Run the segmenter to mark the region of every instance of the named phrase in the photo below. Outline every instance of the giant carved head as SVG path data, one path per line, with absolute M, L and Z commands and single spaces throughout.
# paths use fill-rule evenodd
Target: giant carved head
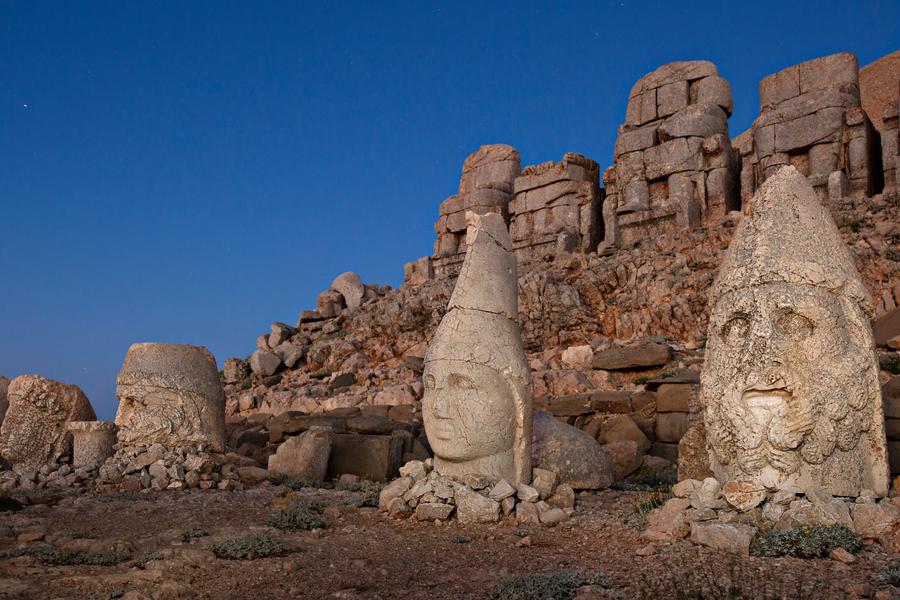
M 516 292 L 515 261 L 503 221 L 499 215 L 472 216 L 467 239 L 468 250 L 465 262 L 445 315 L 426 354 L 423 376 L 425 391 L 423 399 L 423 416 L 426 433 L 436 457 L 446 469 L 457 474 L 466 472 L 467 465 L 472 465 L 473 471 L 485 472 L 485 464 L 502 471 L 494 474 L 516 481 L 530 480 L 531 420 L 531 381 L 516 315 Z
M 701 387 L 712 466 L 721 479 L 751 479 L 771 488 L 814 484 L 842 495 L 852 495 L 864 487 L 881 491 L 886 487 L 885 442 L 877 370 L 870 324 L 871 302 L 828 210 L 820 204 L 807 180 L 790 166 L 774 174 L 757 193 L 736 232 L 712 291 L 706 360 Z

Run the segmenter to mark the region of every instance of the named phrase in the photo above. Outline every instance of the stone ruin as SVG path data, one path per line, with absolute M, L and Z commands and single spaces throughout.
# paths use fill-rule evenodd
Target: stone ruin
M 729 211 L 739 209 L 739 160 L 732 148 L 727 121 L 732 112 L 733 104 L 730 86 L 709 61 L 672 62 L 639 79 L 630 92 L 625 121 L 620 128 L 614 154 L 614 165 L 605 171 L 606 198 L 603 205 L 604 241 L 609 245 L 625 245 L 663 233 L 696 226 L 709 219 L 719 219 Z
M 599 186 L 599 166 L 595 161 L 570 151 L 558 162 L 548 162 L 524 168 L 514 183 L 515 198 L 509 203 L 509 222 L 512 244 L 517 260 L 522 262 L 574 251 L 593 252 L 603 235 L 602 218 L 602 191 Z
M 829 196 L 835 198 L 872 196 L 882 191 L 884 180 L 879 136 L 861 105 L 859 83 L 859 69 L 855 54 L 838 53 L 792 66 L 768 76 L 759 83 L 760 115 L 754 122 L 750 134 L 740 145 L 742 160 L 742 198 L 749 199 L 765 179 L 784 165 L 792 165 L 807 178 L 822 198 Z
M 57 382 L 35 375 L 22 375 L 11 381 L 7 392 L 9 405 L 0 430 L 0 455 L 19 469 L 36 469 L 48 464 L 54 464 L 72 455 L 72 437 L 67 428 L 69 422 L 91 420 L 96 418 L 90 402 L 81 389 L 74 385 Z
M 520 170 L 520 157 L 516 149 L 505 144 L 484 145 L 465 160 L 457 194 L 449 197 L 440 204 L 440 217 L 435 224 L 436 238 L 433 258 L 420 267 L 420 262 L 414 263 L 419 274 L 432 272 L 438 278 L 457 274 L 465 255 L 466 247 L 466 212 L 470 211 L 482 214 L 490 212 L 501 214 L 504 220 L 508 219 L 508 206 L 513 197 L 515 180 Z
M 900 99 L 888 104 L 882 115 L 883 128 L 881 133 L 882 153 L 882 163 L 884 170 L 884 191 L 896 194 L 900 193 L 900 185 L 898 185 L 898 175 L 900 175 L 900 128 L 900 120 L 897 119 L 900 112 Z M 897 95 L 900 97 L 900 90 Z

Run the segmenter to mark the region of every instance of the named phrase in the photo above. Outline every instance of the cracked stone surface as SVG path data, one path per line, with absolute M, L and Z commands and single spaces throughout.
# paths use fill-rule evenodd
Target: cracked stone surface
M 138 343 L 130 347 L 118 376 L 116 394 L 120 402 L 114 423 L 119 427 L 118 441 L 126 445 L 147 445 L 158 443 L 168 446 L 201 445 L 212 451 L 225 451 L 224 395 L 214 356 L 204 347 L 178 344 Z
M 785 167 L 768 179 L 751 201 L 749 212 L 740 222 L 712 290 L 708 346 L 700 393 L 705 410 L 705 422 L 712 469 L 720 481 L 750 480 L 772 489 L 817 487 L 837 496 L 857 496 L 863 488 L 885 496 L 888 484 L 885 431 L 876 358 L 870 322 L 872 301 L 828 211 L 820 204 L 810 183 L 793 167 Z
M 468 222 L 466 258 L 444 316 L 426 353 L 423 374 L 424 385 L 423 416 L 426 433 L 435 455 L 435 470 L 444 475 L 460 479 L 465 474 L 482 474 L 504 479 L 513 485 L 531 480 L 532 403 L 531 377 L 524 351 L 517 316 L 516 260 L 503 218 L 496 214 L 478 215 L 467 213 Z

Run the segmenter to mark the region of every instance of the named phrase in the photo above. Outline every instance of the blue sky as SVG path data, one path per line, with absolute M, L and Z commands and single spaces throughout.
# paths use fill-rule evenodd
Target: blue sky
M 400 285 L 403 262 L 431 253 L 439 201 L 455 191 L 463 158 L 483 143 L 509 143 L 519 148 L 524 165 L 557 159 L 572 149 L 608 166 L 629 90 L 637 77 L 673 60 L 710 59 L 732 84 L 736 101 L 731 133 L 746 130 L 758 111 L 757 81 L 780 68 L 835 51 L 852 50 L 864 64 L 900 47 L 900 2 L 721 2 L 387 3 L 113 2 L 0 2 L 0 332 L 0 374 L 38 373 L 82 386 L 103 419 L 115 413 L 114 380 L 128 346 L 137 340 L 205 344 L 219 359 L 247 355 L 272 320 L 292 322 L 341 271 L 356 270 L 365 281 Z

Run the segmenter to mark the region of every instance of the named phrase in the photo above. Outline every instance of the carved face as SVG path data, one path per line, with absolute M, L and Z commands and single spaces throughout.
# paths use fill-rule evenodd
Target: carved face
M 862 338 L 866 329 L 865 317 L 853 304 L 817 287 L 775 282 L 723 295 L 717 302 L 711 315 L 707 366 L 704 372 L 703 389 L 711 447 L 722 464 L 736 462 L 740 470 L 766 484 L 776 484 L 785 476 L 797 471 L 801 462 L 821 464 L 837 447 L 846 451 L 856 446 L 861 432 L 871 424 L 860 412 L 876 401 L 867 382 L 871 376 L 870 341 Z
M 423 376 L 425 388 L 423 400 L 423 417 L 428 440 L 436 456 L 449 461 L 464 461 L 490 456 L 512 448 L 516 429 L 514 404 L 511 387 L 499 372 L 491 368 L 463 361 L 440 360 L 426 363 Z

